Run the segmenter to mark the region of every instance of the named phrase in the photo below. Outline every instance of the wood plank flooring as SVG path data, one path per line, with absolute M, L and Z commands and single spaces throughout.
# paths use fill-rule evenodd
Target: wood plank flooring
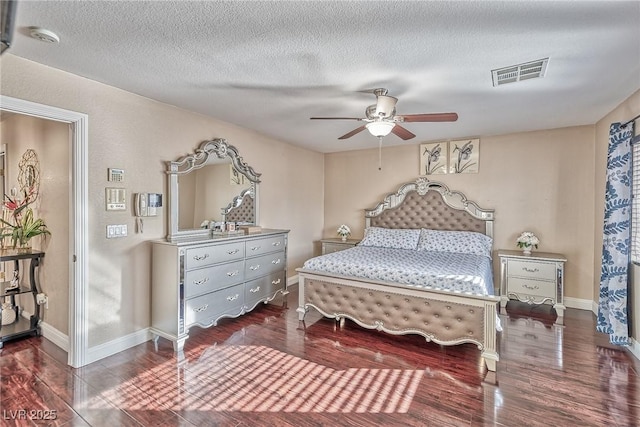
M 296 318 L 297 293 L 290 294 L 288 309 L 280 303 L 261 306 L 241 318 L 222 320 L 218 327 L 206 329 L 193 328 L 182 358 L 175 357 L 170 343 L 162 338 L 157 347 L 150 341 L 79 369 L 66 367 L 66 354 L 44 338 L 36 337 L 7 342 L 0 352 L 0 425 L 117 426 L 220 426 L 250 427 L 261 426 L 560 426 L 640 426 L 640 363 L 626 350 L 608 344 L 606 337 L 595 332 L 595 318 L 591 312 L 567 309 L 564 326 L 554 326 L 555 315 L 548 306 L 534 307 L 510 301 L 506 312 L 500 315 L 504 330 L 499 336 L 500 360 L 496 374 L 487 372 L 474 345 L 442 347 L 417 336 L 398 337 L 363 329 L 348 320 L 344 329 L 336 328 L 335 322 L 311 310 L 302 325 Z

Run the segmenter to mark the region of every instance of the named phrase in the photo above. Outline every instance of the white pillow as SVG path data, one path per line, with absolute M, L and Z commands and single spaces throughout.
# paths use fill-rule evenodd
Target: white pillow
M 377 227 L 370 227 L 365 230 L 365 237 L 360 243 L 361 246 L 368 246 L 416 250 L 421 231 L 420 229 L 392 229 Z
M 465 253 L 486 256 L 491 258 L 492 242 L 491 238 L 481 233 L 468 231 L 451 231 L 441 230 L 421 229 L 420 238 L 417 248 L 417 250 L 461 253 Z

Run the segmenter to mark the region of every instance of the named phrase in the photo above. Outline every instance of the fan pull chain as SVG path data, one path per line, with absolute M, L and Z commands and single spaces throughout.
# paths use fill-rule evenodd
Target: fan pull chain
M 381 136 L 378 137 L 379 143 L 379 168 L 377 169 L 381 170 L 381 153 L 382 141 L 383 137 Z

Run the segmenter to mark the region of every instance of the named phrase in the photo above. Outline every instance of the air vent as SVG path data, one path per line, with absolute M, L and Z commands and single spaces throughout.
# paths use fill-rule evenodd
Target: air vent
M 499 69 L 492 70 L 493 87 L 501 85 L 535 78 L 544 77 L 545 75 L 549 58 L 546 58 L 517 65 L 506 67 Z

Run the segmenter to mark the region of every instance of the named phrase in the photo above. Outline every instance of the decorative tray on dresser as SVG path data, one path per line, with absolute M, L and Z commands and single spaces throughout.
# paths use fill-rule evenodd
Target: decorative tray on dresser
M 160 336 L 172 341 L 176 352 L 182 351 L 190 326 L 214 327 L 220 319 L 226 317 L 237 317 L 255 308 L 259 303 L 273 300 L 278 294 L 287 295 L 286 276 L 288 230 L 263 229 L 260 233 L 253 234 L 215 235 L 211 238 L 177 242 L 155 241 L 152 247 L 152 332 L 156 341 Z
M 554 253 L 536 252 L 529 255 L 523 254 L 522 251 L 500 250 L 498 254 L 501 268 L 500 280 L 501 284 L 501 307 L 505 308 L 509 299 L 514 299 L 531 304 L 541 304 L 550 303 L 556 311 L 558 319 L 555 323 L 562 324 L 565 307 L 564 302 L 564 265 L 567 258 L 563 255 Z

